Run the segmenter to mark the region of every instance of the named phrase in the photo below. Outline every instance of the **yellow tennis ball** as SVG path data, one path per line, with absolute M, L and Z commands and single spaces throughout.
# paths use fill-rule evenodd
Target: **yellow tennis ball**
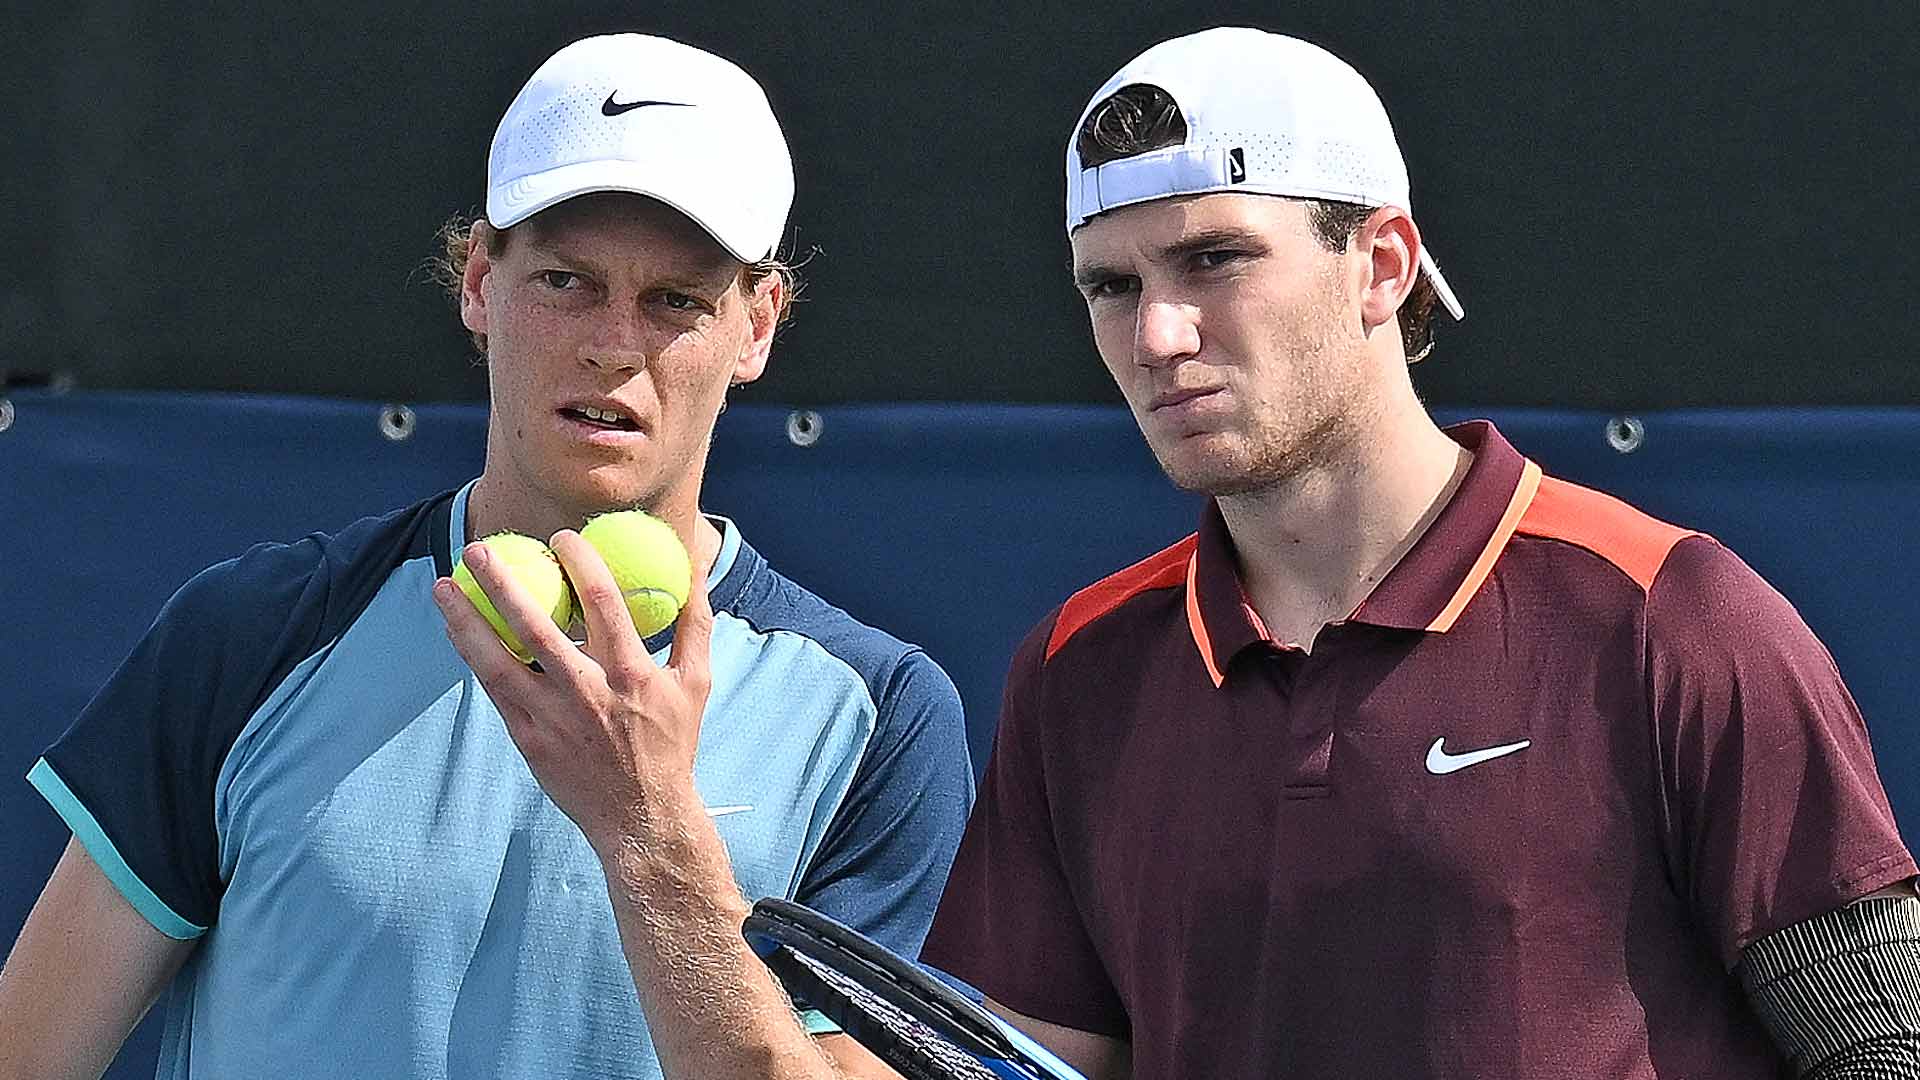
M 508 576 L 530 595 L 539 608 L 548 612 L 557 625 L 564 628 L 573 620 L 574 599 L 567 581 L 555 557 L 545 544 L 534 538 L 510 532 L 501 532 L 481 540 Z M 467 567 L 462 559 L 454 568 L 451 578 L 474 604 L 508 649 L 525 664 L 533 661 L 532 653 L 515 635 Z
M 641 510 L 606 512 L 587 521 L 580 534 L 601 556 L 621 591 L 637 632 L 646 638 L 672 625 L 688 598 L 692 580 L 691 560 L 679 537 L 667 523 Z

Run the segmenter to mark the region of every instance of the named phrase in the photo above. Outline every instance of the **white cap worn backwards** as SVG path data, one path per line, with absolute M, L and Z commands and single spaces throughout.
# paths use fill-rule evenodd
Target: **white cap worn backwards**
M 1407 170 L 1384 107 L 1367 81 L 1348 64 L 1316 45 L 1290 37 L 1249 28 L 1217 28 L 1156 44 L 1120 69 L 1092 97 L 1069 139 L 1066 164 L 1068 232 L 1104 211 L 1155 199 L 1219 191 L 1234 191 L 1412 209 Z M 1179 106 L 1187 128 L 1185 143 L 1084 169 L 1077 148 L 1078 134 L 1095 108 L 1122 87 L 1146 83 L 1166 91 Z M 1423 243 L 1419 261 L 1442 306 L 1458 321 L 1465 312 Z
M 789 149 L 762 88 L 745 71 L 723 58 L 671 40 L 635 33 L 586 38 L 562 48 L 537 69 L 509 106 L 494 135 L 488 160 L 486 220 L 503 230 L 568 198 L 594 192 L 629 192 L 654 198 L 684 213 L 743 263 L 770 257 L 782 236 L 795 191 Z

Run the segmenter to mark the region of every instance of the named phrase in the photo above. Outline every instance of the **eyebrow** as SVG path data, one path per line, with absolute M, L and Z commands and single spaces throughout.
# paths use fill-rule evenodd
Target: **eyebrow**
M 1242 228 L 1222 227 L 1193 234 L 1155 252 L 1152 257 L 1156 262 L 1178 262 L 1202 252 L 1221 248 L 1254 245 L 1264 246 L 1264 242 L 1256 231 Z
M 1072 275 L 1075 287 L 1085 288 L 1111 279 L 1120 275 L 1120 270 L 1101 264 L 1088 264 L 1088 265 L 1074 268 Z
M 655 282 L 657 286 L 696 294 L 731 287 L 737 278 L 736 266 L 728 262 L 718 262 L 710 269 L 680 265 L 660 275 Z M 529 239 L 528 248 L 531 253 L 593 274 L 605 276 L 607 268 L 600 260 L 582 255 L 560 242 L 534 237 Z
M 1178 263 L 1200 253 L 1225 247 L 1266 246 L 1258 231 L 1233 227 L 1220 227 L 1192 234 L 1149 254 L 1149 260 L 1158 263 Z M 1122 275 L 1124 271 L 1106 264 L 1090 263 L 1074 269 L 1073 275 L 1076 286 L 1085 287 Z

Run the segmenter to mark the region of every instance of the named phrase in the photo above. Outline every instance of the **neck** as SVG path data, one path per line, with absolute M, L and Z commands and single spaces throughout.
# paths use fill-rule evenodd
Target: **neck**
M 1267 489 L 1217 500 L 1238 554 L 1241 577 L 1250 601 L 1274 640 L 1308 648 L 1325 624 L 1346 618 L 1420 537 L 1454 493 L 1473 457 L 1448 437 L 1415 404 L 1416 414 L 1396 423 L 1382 423 L 1334 459 L 1315 462 Z

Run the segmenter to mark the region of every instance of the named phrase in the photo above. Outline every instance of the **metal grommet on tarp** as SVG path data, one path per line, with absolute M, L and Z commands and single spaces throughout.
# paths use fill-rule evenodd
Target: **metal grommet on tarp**
M 417 428 L 417 416 L 409 407 L 399 404 L 389 404 L 382 407 L 378 417 L 378 427 L 381 435 L 389 441 L 398 442 L 408 439 Z
M 1609 420 L 1606 426 L 1606 439 L 1609 446 L 1615 451 L 1622 454 L 1634 453 L 1644 445 L 1646 433 L 1644 424 L 1635 416 L 1618 416 Z
M 793 445 L 800 447 L 809 447 L 816 444 L 822 436 L 824 427 L 824 420 L 818 413 L 810 410 L 797 410 L 789 414 L 786 420 L 786 436 Z

